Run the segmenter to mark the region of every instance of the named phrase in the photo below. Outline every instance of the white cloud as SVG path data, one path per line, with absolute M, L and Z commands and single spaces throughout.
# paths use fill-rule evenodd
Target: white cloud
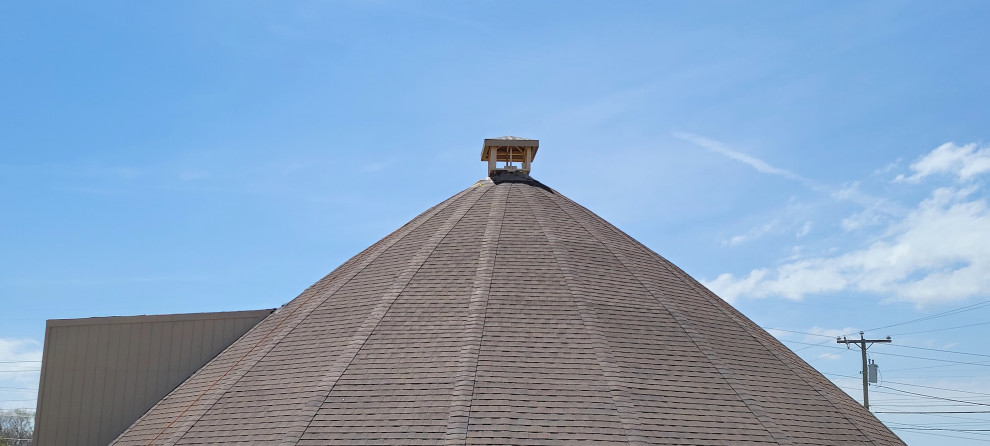
M 899 175 L 893 180 L 897 182 L 904 182 L 917 183 L 922 179 L 928 176 L 938 174 L 946 174 L 955 175 L 959 181 L 967 181 L 979 175 L 990 171 L 990 147 L 977 148 L 977 144 L 973 143 L 962 146 L 958 146 L 950 142 L 940 146 L 914 163 L 909 168 L 915 173 L 909 176 Z
M 897 218 L 884 212 L 891 219 L 883 226 L 880 238 L 868 246 L 842 253 L 790 261 L 772 270 L 767 268 L 754 269 L 747 275 L 738 277 L 732 274 L 722 274 L 705 285 L 730 302 L 742 296 L 758 298 L 772 296 L 799 299 L 812 294 L 845 291 L 869 292 L 886 296 L 889 300 L 906 301 L 922 304 L 951 301 L 989 294 L 990 286 L 990 208 L 978 187 L 939 187 L 905 215 Z M 931 156 L 944 158 L 947 145 L 942 145 L 925 158 Z M 842 223 L 844 228 L 861 227 L 866 224 L 848 219 Z M 971 174 L 958 173 L 959 181 L 971 179 Z M 928 172 L 935 168 L 917 169 L 912 165 L 915 172 Z M 978 154 L 970 149 L 964 153 Z
M 809 234 L 812 228 L 812 222 L 810 221 L 806 221 L 796 234 L 795 233 L 796 238 L 801 238 Z
M 739 297 L 745 295 L 751 295 L 755 289 L 763 283 L 763 280 L 769 271 L 765 269 L 752 270 L 746 278 L 737 278 L 733 275 L 728 273 L 724 273 L 718 276 L 715 280 L 702 283 L 720 297 L 731 304 Z

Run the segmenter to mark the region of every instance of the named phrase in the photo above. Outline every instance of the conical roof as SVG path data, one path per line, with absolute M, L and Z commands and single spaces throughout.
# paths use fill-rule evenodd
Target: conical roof
M 270 444 L 297 445 L 350 444 L 851 444 L 902 445 L 902 441 L 856 402 L 758 326 L 671 263 L 578 204 L 525 175 L 508 173 L 483 180 L 428 210 L 342 265 L 264 320 L 163 399 L 114 441 L 114 445 Z

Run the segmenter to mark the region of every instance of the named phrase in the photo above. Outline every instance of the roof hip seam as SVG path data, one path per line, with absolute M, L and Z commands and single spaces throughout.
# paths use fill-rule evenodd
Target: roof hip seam
M 718 354 L 714 352 L 704 339 L 679 312 L 668 307 L 646 283 L 623 261 L 623 257 L 608 246 L 593 229 L 587 226 L 550 196 L 551 201 L 562 211 L 583 227 L 585 231 L 607 250 L 616 260 L 673 319 L 700 351 L 711 363 L 716 371 L 736 394 L 742 403 L 746 405 L 771 437 L 780 444 L 793 444 L 789 439 L 766 413 L 760 404 L 752 400 L 752 398 L 740 392 L 738 380 L 726 366 Z M 577 206 L 593 219 L 602 219 L 578 205 Z
M 487 309 L 494 276 L 494 270 L 508 196 L 508 192 L 492 184 L 485 194 L 494 189 L 495 195 L 490 206 L 484 236 L 470 299 L 466 324 L 468 333 L 463 338 L 458 360 L 458 369 L 448 408 L 446 431 L 444 435 L 444 445 L 466 445 L 476 385 L 478 363 L 488 315 Z M 499 219 L 496 230 L 493 217 Z M 484 313 L 479 322 L 478 312 Z
M 552 234 L 547 229 L 544 219 L 535 210 L 532 203 L 532 194 L 539 192 L 524 193 L 527 203 L 541 231 L 546 237 L 551 249 L 551 253 L 558 270 L 565 279 L 565 286 L 573 302 L 577 305 L 581 318 L 582 323 L 593 337 L 595 356 L 602 375 L 609 387 L 609 392 L 613 405 L 625 432 L 629 444 L 638 445 L 645 445 L 646 441 L 641 426 L 641 421 L 634 411 L 629 411 L 625 408 L 636 407 L 635 403 L 617 382 L 617 368 L 615 360 L 609 353 L 611 349 L 607 339 L 599 327 L 597 315 L 594 310 L 570 288 L 574 273 L 565 271 L 565 267 L 558 254 L 560 239 L 557 234 Z
M 308 412 L 298 415 L 305 423 L 297 435 L 293 432 L 286 434 L 280 445 L 294 445 L 305 436 L 322 405 L 326 403 L 338 383 L 392 307 L 402 293 L 447 236 L 488 190 L 487 188 L 482 194 L 472 194 L 474 198 L 470 203 L 459 203 L 465 195 L 456 200 L 456 204 L 452 203 L 454 211 L 434 233 L 424 247 L 420 248 L 406 263 L 405 267 L 398 274 L 392 285 L 380 299 L 378 303 L 352 337 L 347 348 L 342 354 L 347 357 L 343 362 L 329 368 L 330 374 L 324 377 L 317 386 L 321 398 L 311 401 L 315 404 L 304 406 Z M 435 218 L 438 214 L 431 215 L 430 219 Z

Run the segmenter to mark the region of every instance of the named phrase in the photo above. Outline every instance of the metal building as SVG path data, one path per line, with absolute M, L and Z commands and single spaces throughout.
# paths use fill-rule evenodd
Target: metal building
M 163 397 L 274 310 L 253 311 L 50 320 L 47 324 L 35 427 L 35 446 L 105 446 Z

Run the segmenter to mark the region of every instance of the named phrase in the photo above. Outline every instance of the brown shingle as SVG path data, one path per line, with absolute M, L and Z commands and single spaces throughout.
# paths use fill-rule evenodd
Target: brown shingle
M 507 174 L 482 181 L 429 210 L 336 269 L 258 325 L 154 407 L 115 441 L 116 445 L 179 444 L 700 444 L 904 444 L 889 429 L 787 348 L 675 266 L 576 203 L 524 175 Z

